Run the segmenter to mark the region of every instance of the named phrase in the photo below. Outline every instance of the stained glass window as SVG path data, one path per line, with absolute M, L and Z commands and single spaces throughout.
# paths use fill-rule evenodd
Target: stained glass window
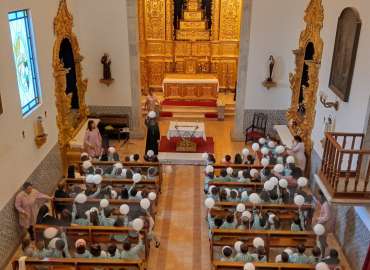
M 30 18 L 27 10 L 21 10 L 8 13 L 8 18 L 11 35 L 13 53 L 16 71 L 18 87 L 21 105 L 22 115 L 24 116 L 30 112 L 40 104 L 40 92 L 38 75 L 33 46 L 32 30 Z

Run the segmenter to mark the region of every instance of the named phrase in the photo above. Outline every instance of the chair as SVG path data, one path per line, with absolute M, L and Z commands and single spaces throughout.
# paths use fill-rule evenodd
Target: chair
M 246 138 L 245 142 L 252 141 L 257 141 L 260 137 L 265 137 L 266 133 L 267 122 L 268 118 L 266 114 L 262 113 L 255 113 L 253 116 L 253 120 L 252 125 L 247 128 L 246 131 Z

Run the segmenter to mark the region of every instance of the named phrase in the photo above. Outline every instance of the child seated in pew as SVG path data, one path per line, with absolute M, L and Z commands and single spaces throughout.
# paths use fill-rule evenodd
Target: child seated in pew
M 107 255 L 105 251 L 101 249 L 101 248 L 100 244 L 95 243 L 90 245 L 90 250 L 91 258 L 103 259 L 107 258 Z
M 209 182 L 214 180 L 215 176 L 213 171 L 212 173 L 211 171 L 205 174 L 204 187 L 205 194 L 207 194 L 209 187 Z
M 255 209 L 253 209 L 253 218 L 252 229 L 255 230 L 265 230 L 266 228 L 266 219 Z
M 297 247 L 297 252 L 292 255 L 290 259 L 290 260 L 292 263 L 301 264 L 307 264 L 309 263 L 309 259 L 307 255 L 305 255 L 305 249 L 306 249 L 304 245 L 303 244 L 299 244 Z
M 312 255 L 308 257 L 308 263 L 316 265 L 314 264 L 316 264 L 320 262 L 321 260 L 321 249 L 317 246 L 312 249 Z
M 214 199 L 215 201 L 219 201 L 220 200 L 219 193 L 219 188 L 215 186 L 211 186 L 208 191 L 208 196 L 206 197 Z
M 239 262 L 245 262 L 243 263 L 253 262 L 255 259 L 252 254 L 249 253 L 248 245 L 246 244 L 242 244 L 240 247 L 240 252 L 236 252 L 238 253 L 235 255 L 234 261 Z
M 110 208 L 103 208 L 105 209 L 101 209 L 99 219 L 100 217 L 100 226 L 114 226 L 115 222 L 116 224 L 116 219 L 112 216 L 114 209 Z
M 72 207 L 72 217 L 71 224 L 74 224 L 82 226 L 99 226 L 100 223 L 98 213 L 98 209 L 94 207 L 84 213 L 84 216 L 80 217 L 77 214 L 77 208 L 75 202 Z
M 86 259 L 92 258 L 92 256 L 90 252 L 87 248 L 87 245 L 85 240 L 83 239 L 78 239 L 75 243 L 75 251 L 74 258 L 88 258 Z
M 123 187 L 120 192 L 118 198 L 118 199 L 127 200 L 129 199 L 129 193 L 127 188 Z
M 230 191 L 230 195 L 227 199 L 228 202 L 238 202 L 241 200 L 238 197 L 239 194 L 237 190 L 233 189 Z
M 158 175 L 158 169 L 154 167 L 150 167 L 148 170 L 147 175 L 147 179 L 150 180 L 156 180 L 156 179 Z
M 331 266 L 339 266 L 340 264 L 339 255 L 337 250 L 335 249 L 330 249 L 329 254 L 330 255 L 326 257 L 321 261 Z
M 240 153 L 237 153 L 234 158 L 234 164 L 238 164 L 238 165 L 243 163 L 243 159 Z
M 258 248 L 257 246 L 256 253 L 251 255 L 253 256 L 255 261 L 258 262 L 267 262 L 266 250 L 265 249 L 263 246 L 259 246 Z
M 139 235 L 139 242 L 138 244 L 134 246 L 127 240 L 123 243 L 123 250 L 122 250 L 120 258 L 123 259 L 132 260 L 136 260 L 140 258 L 140 255 L 139 257 L 140 252 L 144 250 L 143 240 L 141 235 Z
M 231 157 L 230 155 L 225 155 L 225 156 L 221 163 L 225 165 L 231 165 L 232 164 Z
M 242 216 L 240 219 L 240 223 L 237 227 L 237 229 L 242 230 L 249 230 L 250 228 L 250 221 L 248 217 L 246 216 Z
M 246 170 L 239 171 L 238 174 L 238 178 L 237 182 L 242 183 L 251 183 L 250 172 L 248 169 L 244 169 Z
M 228 246 L 224 246 L 222 249 L 222 255 L 220 259 L 221 261 L 226 262 L 233 262 L 234 260 L 234 258 L 232 256 L 233 252 L 232 248 Z
M 127 215 L 123 217 L 118 217 L 115 222 L 114 225 L 114 227 L 125 227 L 129 226 L 129 221 Z M 127 234 L 113 234 L 109 236 L 111 237 L 110 238 L 115 241 L 119 243 L 123 243 L 127 238 L 128 237 Z
M 301 221 L 299 215 L 300 214 L 296 214 L 292 222 L 291 227 L 291 231 L 303 231 L 304 229 L 301 225 Z
M 109 245 L 107 249 L 107 259 L 120 259 L 121 257 L 120 251 L 119 250 L 116 245 L 117 244 L 112 243 L 110 244 Z
M 244 160 L 244 164 L 249 165 L 253 165 L 255 161 L 255 159 L 252 155 L 248 154 Z
M 229 214 L 226 218 L 221 227 L 221 229 L 236 229 L 237 225 L 236 215 L 234 214 Z
M 276 230 L 280 228 L 280 221 L 278 216 L 271 212 L 270 212 L 266 214 L 265 219 L 266 220 L 267 220 L 265 228 L 267 230 Z

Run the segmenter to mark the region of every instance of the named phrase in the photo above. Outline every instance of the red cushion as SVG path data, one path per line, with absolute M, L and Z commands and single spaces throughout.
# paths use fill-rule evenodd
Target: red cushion
M 171 112 L 160 112 L 160 117 L 172 117 L 173 115 L 173 113 Z
M 218 116 L 218 114 L 216 113 L 208 112 L 203 115 L 207 118 L 217 118 Z
M 247 131 L 246 137 L 250 140 L 257 140 L 265 135 L 261 132 L 255 131 L 249 131 L 248 133 Z

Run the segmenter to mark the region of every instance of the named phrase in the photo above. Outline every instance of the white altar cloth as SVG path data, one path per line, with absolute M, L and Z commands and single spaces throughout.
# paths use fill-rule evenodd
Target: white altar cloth
M 193 136 L 195 138 L 203 138 L 204 141 L 206 141 L 205 126 L 203 122 L 183 122 L 171 121 L 169 127 L 167 134 L 167 139 L 169 140 L 174 137 L 189 137 Z

